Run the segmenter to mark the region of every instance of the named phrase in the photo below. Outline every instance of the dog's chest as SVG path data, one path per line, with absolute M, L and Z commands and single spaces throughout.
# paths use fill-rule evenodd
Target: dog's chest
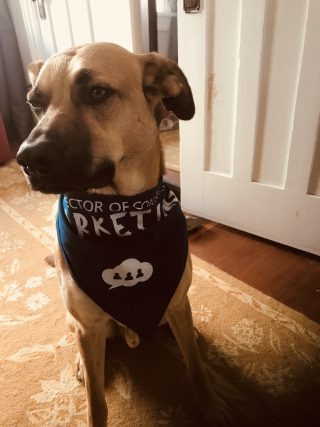
M 149 335 L 158 325 L 179 283 L 185 268 L 188 250 L 186 224 L 177 196 L 162 182 L 154 189 L 133 197 L 105 196 L 86 194 L 76 194 L 60 197 L 57 224 L 58 240 L 72 275 L 76 283 L 89 297 L 114 318 L 143 336 Z

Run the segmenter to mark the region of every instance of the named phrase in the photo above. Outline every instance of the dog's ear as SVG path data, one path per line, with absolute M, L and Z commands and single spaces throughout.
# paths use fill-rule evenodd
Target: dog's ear
M 39 73 L 44 63 L 43 61 L 39 60 L 28 65 L 28 74 L 31 85 L 34 86 L 34 84 Z
M 154 109 L 161 99 L 167 111 L 173 111 L 179 119 L 185 120 L 189 120 L 194 116 L 195 108 L 192 93 L 186 77 L 175 62 L 156 53 L 148 53 L 150 54 L 139 55 L 143 68 L 143 86 L 146 97 Z

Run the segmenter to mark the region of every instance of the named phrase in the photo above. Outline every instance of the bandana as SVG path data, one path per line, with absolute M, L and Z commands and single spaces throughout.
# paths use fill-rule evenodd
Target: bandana
M 134 196 L 109 196 L 86 193 L 74 193 L 60 196 L 57 223 L 58 240 L 74 281 L 92 300 L 115 319 L 144 337 L 150 336 L 160 322 L 180 281 L 186 265 L 188 246 L 186 222 L 176 195 L 165 182 L 161 181 L 156 188 Z

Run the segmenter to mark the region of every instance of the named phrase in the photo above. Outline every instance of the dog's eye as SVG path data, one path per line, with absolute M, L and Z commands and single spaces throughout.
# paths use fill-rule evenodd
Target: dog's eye
M 89 104 L 93 105 L 102 103 L 115 93 L 115 91 L 110 87 L 94 86 L 89 89 L 88 95 L 90 95 L 86 97 L 86 103 Z
M 90 92 L 90 96 L 94 99 L 96 100 L 100 100 L 102 98 L 106 96 L 107 90 L 105 88 L 98 86 L 94 86 L 96 87 L 91 88 Z

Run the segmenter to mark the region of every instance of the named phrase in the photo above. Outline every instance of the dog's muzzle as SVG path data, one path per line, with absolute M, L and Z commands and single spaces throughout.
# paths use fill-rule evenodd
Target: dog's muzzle
M 47 177 L 53 174 L 55 168 L 58 161 L 59 155 L 58 151 L 52 143 L 48 142 L 37 142 L 29 144 L 26 140 L 21 146 L 17 154 L 17 160 L 18 164 L 22 167 L 25 173 L 30 177 L 34 176 Z
M 99 188 L 111 184 L 115 171 L 114 163 L 108 159 L 101 161 L 99 165 L 91 166 L 90 150 L 81 150 L 74 147 L 68 149 L 67 144 L 57 143 L 40 137 L 31 142 L 27 140 L 23 142 L 17 154 L 17 162 L 22 168 L 33 189 L 46 193 L 67 193 L 77 191 L 84 191 L 90 188 Z

